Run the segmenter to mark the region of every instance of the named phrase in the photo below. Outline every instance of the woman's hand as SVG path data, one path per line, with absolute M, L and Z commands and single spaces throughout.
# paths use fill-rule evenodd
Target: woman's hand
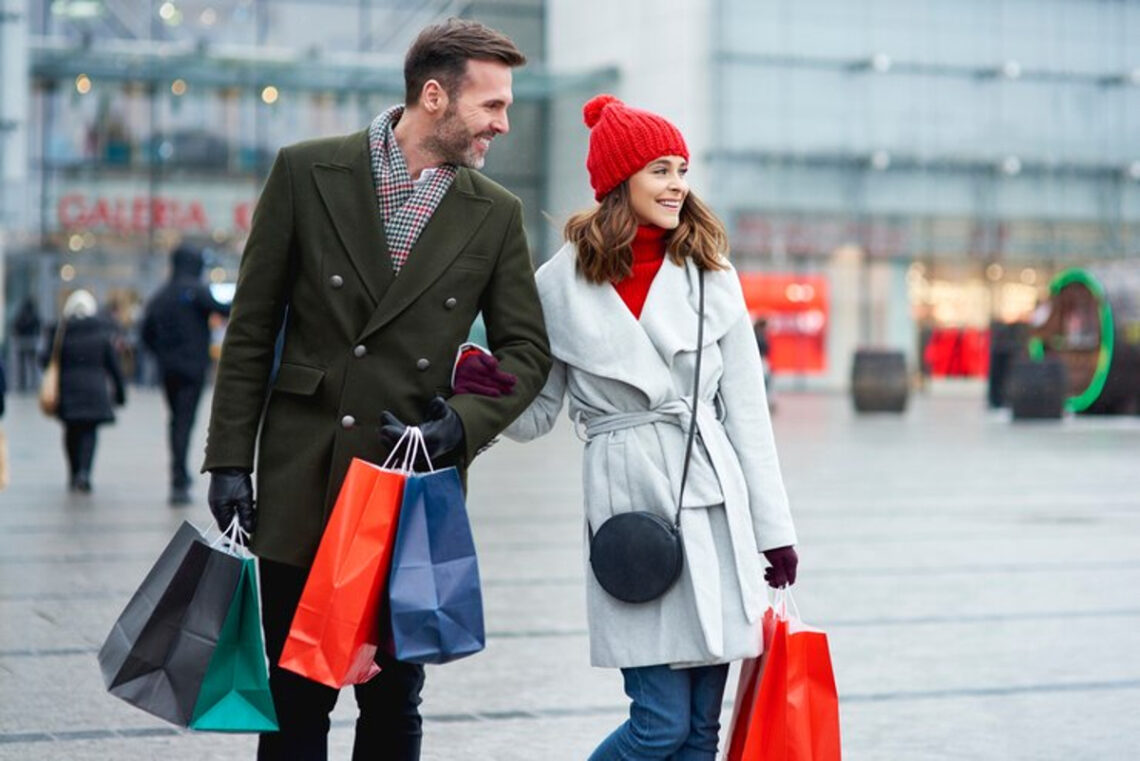
M 511 394 L 518 377 L 500 370 L 498 360 L 492 355 L 476 351 L 470 351 L 463 354 L 456 369 L 453 385 L 454 394 L 478 394 L 491 397 L 498 397 Z
M 798 556 L 792 545 L 768 550 L 762 552 L 771 566 L 765 569 L 765 579 L 772 588 L 781 588 L 795 584 L 798 561 Z

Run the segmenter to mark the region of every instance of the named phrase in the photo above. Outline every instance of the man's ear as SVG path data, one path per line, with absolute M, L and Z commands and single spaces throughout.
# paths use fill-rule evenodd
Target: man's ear
M 442 114 L 446 110 L 449 101 L 448 94 L 438 80 L 434 79 L 429 79 L 424 85 L 420 97 L 420 106 L 424 111 L 430 115 Z

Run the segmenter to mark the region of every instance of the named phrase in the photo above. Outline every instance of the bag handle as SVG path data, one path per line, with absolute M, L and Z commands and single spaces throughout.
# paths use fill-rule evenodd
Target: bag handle
M 674 520 L 674 527 L 679 531 L 683 498 L 689 470 L 696 430 L 698 409 L 701 362 L 703 351 L 704 318 L 705 302 L 705 290 L 704 269 L 698 269 L 699 287 L 699 307 L 696 356 L 694 374 L 690 424 L 688 433 L 681 485 L 679 491 L 677 508 Z
M 389 455 L 381 467 L 385 469 L 397 470 L 404 473 L 413 473 L 417 455 L 421 454 L 427 463 L 429 472 L 434 472 L 435 468 L 430 458 L 426 444 L 421 429 L 417 426 L 406 426 L 404 431 L 391 450 Z M 395 460 L 400 459 L 398 466 Z M 402 449 L 402 459 L 400 456 Z
M 53 339 L 51 353 L 48 361 L 59 363 L 62 349 L 62 342 L 67 322 L 67 318 L 61 311 Z
M 219 549 L 229 554 L 244 558 L 250 556 L 247 546 L 249 535 L 240 525 L 236 512 L 228 527 L 223 531 L 210 543 L 210 547 Z

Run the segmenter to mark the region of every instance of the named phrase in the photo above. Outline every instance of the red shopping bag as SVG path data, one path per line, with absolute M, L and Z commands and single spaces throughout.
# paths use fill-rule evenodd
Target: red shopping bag
M 728 761 L 839 761 L 841 757 L 838 700 L 826 634 L 803 624 L 797 616 L 789 617 L 779 595 L 775 609 L 769 608 L 764 617 L 764 652 L 762 657 L 743 661 L 732 722 Z
M 378 623 L 403 494 L 405 474 L 353 458 L 322 537 L 279 661 L 281 667 L 335 688 L 366 682 L 380 671 L 374 660 L 380 639 Z

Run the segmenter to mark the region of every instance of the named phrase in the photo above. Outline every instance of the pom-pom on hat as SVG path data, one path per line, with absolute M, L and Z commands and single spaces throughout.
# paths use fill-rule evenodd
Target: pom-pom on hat
M 583 115 L 586 126 L 591 130 L 586 164 L 596 200 L 600 200 L 612 190 L 652 161 L 663 156 L 676 155 L 688 160 L 689 154 L 684 138 L 674 125 L 661 116 L 628 106 L 611 94 L 603 94 L 594 97 L 583 106 Z

